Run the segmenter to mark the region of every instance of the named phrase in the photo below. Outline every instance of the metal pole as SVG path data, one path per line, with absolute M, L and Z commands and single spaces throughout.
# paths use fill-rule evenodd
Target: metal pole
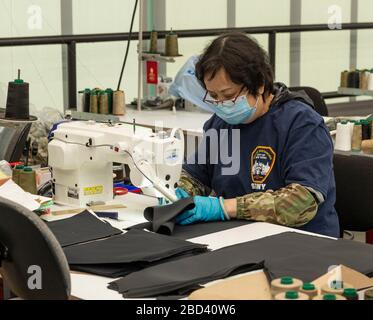
M 351 30 L 350 33 L 350 51 L 349 64 L 350 70 L 353 70 L 357 68 L 357 55 L 358 35 L 358 30 Z M 351 0 L 351 17 L 350 19 L 352 23 L 356 23 L 358 20 L 358 1 L 355 1 Z M 357 101 L 356 97 L 352 97 L 348 100 L 351 102 L 355 102 Z
M 73 9 L 72 0 L 60 0 L 61 16 L 61 35 L 73 35 Z M 69 49 L 67 45 L 61 45 L 62 56 L 63 78 L 63 105 L 64 109 L 68 108 L 70 103 L 69 98 L 69 87 L 68 68 L 67 64 L 68 58 L 68 51 Z
M 142 67 L 143 59 L 142 61 L 143 53 L 143 4 L 143 0 L 139 0 L 139 23 L 138 44 L 138 91 L 137 110 L 140 111 L 141 111 L 142 89 Z
M 350 60 L 349 64 L 351 70 L 353 70 L 357 68 L 357 53 L 358 33 L 358 29 L 354 30 L 350 30 Z M 351 1 L 351 22 L 356 23 L 357 23 L 358 19 L 358 1 Z
M 168 0 L 153 0 L 154 2 L 153 8 L 154 30 L 165 30 L 166 28 L 166 1 Z M 158 64 L 158 74 L 161 75 L 167 75 L 167 63 L 163 61 L 159 61 Z M 159 39 L 158 46 L 159 44 L 161 48 L 165 46 L 164 40 L 163 39 Z M 143 33 L 143 37 L 144 39 L 144 35 Z
M 51 36 L 0 38 L 0 47 L 5 46 L 43 45 L 50 44 L 65 44 L 74 41 L 78 43 L 110 42 L 115 41 L 127 41 L 129 37 L 129 33 L 111 33 L 107 34 L 89 34 L 73 35 Z M 258 27 L 244 27 L 228 28 L 206 29 L 182 30 L 172 30 L 177 33 L 179 38 L 192 38 L 216 36 L 227 32 L 234 31 L 252 34 L 269 34 L 273 32 L 280 33 L 305 32 L 325 31 L 329 32 L 331 31 L 326 24 L 315 24 L 313 25 L 276 26 Z M 342 24 L 342 29 L 333 30 L 333 32 L 362 29 L 373 29 L 373 25 L 372 21 L 367 23 L 348 23 Z M 158 31 L 158 39 L 164 39 L 169 32 L 170 31 L 164 30 L 162 31 Z M 150 32 L 148 30 L 142 34 L 143 39 L 150 39 Z M 139 39 L 139 34 L 136 32 L 132 34 L 131 40 L 135 40 Z
M 230 28 L 234 28 L 236 25 L 236 0 L 227 0 L 227 27 Z
M 301 82 L 301 66 L 300 68 L 301 60 L 301 33 L 290 33 L 290 50 L 289 59 L 290 57 L 289 64 L 289 80 L 290 86 L 299 86 Z M 296 0 L 291 0 L 290 5 L 290 25 L 297 25 L 301 24 L 302 1 Z
M 269 47 L 268 49 L 269 57 L 273 70 L 273 71 L 275 75 L 276 67 L 276 32 L 274 31 L 270 33 L 269 34 L 269 41 L 268 45 Z
M 73 41 L 67 45 L 68 47 L 68 98 L 69 96 L 68 103 L 69 103 L 68 108 L 77 108 L 77 87 L 76 66 L 76 43 L 77 42 Z

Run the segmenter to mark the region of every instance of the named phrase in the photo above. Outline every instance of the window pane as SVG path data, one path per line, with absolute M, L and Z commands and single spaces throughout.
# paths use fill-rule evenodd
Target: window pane
M 43 46 L 0 47 L 0 107 L 5 106 L 8 86 L 8 82 L 14 80 L 17 75 L 17 69 L 21 69 L 21 77 L 26 81 L 30 83 L 30 107 L 32 111 L 35 108 L 40 109 L 47 106 L 63 111 L 62 84 L 62 50 L 60 45 Z M 59 35 L 61 32 L 60 5 L 60 0 L 36 0 L 32 1 L 26 0 L 2 0 L 0 14 L 0 37 L 4 38 L 17 37 L 26 37 L 52 35 Z
M 77 45 L 77 81 L 78 91 L 87 88 L 93 88 L 98 87 L 103 89 L 110 88 L 116 90 L 119 77 L 124 57 L 127 42 L 107 42 L 103 43 L 90 43 Z M 137 61 L 137 41 L 132 41 L 121 85 L 121 89 L 125 91 L 126 97 L 126 103 L 130 103 L 137 95 L 138 64 Z
M 301 35 L 301 85 L 315 87 L 321 92 L 330 91 L 336 91 L 339 85 L 341 71 L 349 68 L 350 56 L 350 31 L 325 31 L 323 32 L 303 32 Z M 341 14 L 342 22 L 350 22 L 350 8 L 351 4 L 350 0 L 318 0 L 314 1 L 302 1 L 302 24 L 310 24 L 314 23 L 321 24 L 327 24 L 333 16 L 336 12 L 334 7 L 333 12 L 327 12 L 334 6 L 338 6 Z M 334 100 L 329 102 L 339 102 Z M 345 99 L 340 101 L 346 101 Z
M 5 106 L 8 86 L 8 82 L 14 80 L 17 75 L 17 68 L 22 70 L 21 76 L 23 80 L 29 83 L 30 89 L 30 108 L 32 112 L 35 108 L 39 110 L 45 107 L 51 107 L 63 112 L 62 68 L 62 49 L 60 45 L 50 45 L 48 46 L 27 46 L 8 48 L 0 48 L 0 61 L 3 61 L 0 65 L 0 107 Z
M 258 2 L 254 0 L 236 0 L 236 27 L 252 27 L 263 26 L 286 25 L 290 25 L 290 0 L 285 0 L 281 1 L 275 0 L 264 0 L 258 6 Z M 289 84 L 289 34 L 277 34 L 276 39 L 276 81 L 284 82 L 285 84 Z M 267 52 L 268 50 L 268 34 L 253 35 Z M 281 15 L 276 13 L 281 12 Z
M 358 12 L 359 22 L 372 22 L 373 14 L 373 1 L 371 0 L 359 0 L 358 3 Z
M 263 0 L 259 2 L 256 0 L 236 0 L 236 23 L 237 27 L 267 26 L 282 25 L 288 25 L 290 20 L 289 16 L 290 8 L 290 0 Z
M 373 68 L 372 51 L 373 53 L 373 29 L 366 30 L 362 30 L 358 31 L 357 50 L 357 67 L 360 69 Z M 358 14 L 359 22 L 372 22 L 373 18 L 373 1 L 369 0 L 360 0 L 358 3 Z
M 0 14 L 0 37 L 25 37 L 47 35 L 58 35 L 61 31 L 60 8 L 60 0 L 36 0 L 32 1 L 28 0 L 2 0 Z
M 167 29 L 193 29 L 216 28 L 223 28 L 227 26 L 227 0 L 190 0 L 186 1 L 174 0 L 166 0 L 166 25 Z
M 341 17 L 343 23 L 350 22 L 351 4 L 351 0 L 314 0 L 312 1 L 302 1 L 302 24 L 326 24 L 335 20 L 334 18 Z
M 132 14 L 134 7 L 135 1 L 111 0 L 105 0 L 104 2 L 101 0 L 79 0 L 77 1 L 73 1 L 73 29 L 75 34 L 84 34 L 107 33 L 127 32 L 129 31 Z M 138 31 L 139 21 L 138 19 L 139 15 L 139 5 L 138 5 L 133 27 L 133 31 Z
M 296 64 L 290 65 L 290 34 L 286 33 L 281 33 L 276 35 L 276 64 L 275 81 L 283 83 L 290 87 L 290 69 L 296 69 L 300 66 Z
M 327 91 L 336 91 L 339 85 L 341 71 L 349 68 L 349 49 L 350 31 L 327 31 L 325 32 L 307 32 L 307 34 L 302 35 L 301 50 L 301 84 L 305 86 L 309 86 L 317 88 L 320 92 Z

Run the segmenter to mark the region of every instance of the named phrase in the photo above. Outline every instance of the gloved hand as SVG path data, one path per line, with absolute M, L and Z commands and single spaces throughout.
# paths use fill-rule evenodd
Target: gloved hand
M 201 221 L 225 221 L 225 215 L 222 207 L 221 206 L 219 198 L 215 197 L 195 196 L 194 198 L 195 208 L 191 210 L 186 211 L 176 217 L 176 223 L 182 225 L 186 225 L 195 223 Z
M 185 190 L 181 188 L 177 188 L 175 191 L 176 195 L 178 199 L 189 198 L 190 196 Z

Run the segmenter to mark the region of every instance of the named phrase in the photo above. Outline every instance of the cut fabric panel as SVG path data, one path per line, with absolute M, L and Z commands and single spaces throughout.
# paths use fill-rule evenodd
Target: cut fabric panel
M 313 250 L 307 249 L 292 255 L 285 258 L 269 259 L 265 262 L 272 279 L 277 278 L 291 274 L 294 278 L 299 278 L 306 282 L 310 282 L 321 276 L 323 273 L 327 273 L 329 267 L 335 265 L 344 265 L 361 273 L 369 277 L 373 277 L 373 246 L 368 244 L 349 240 L 339 239 L 334 241 L 329 239 L 316 238 L 311 240 L 316 249 Z M 300 241 L 310 241 L 310 239 L 303 239 Z
M 70 218 L 49 222 L 46 223 L 61 245 L 63 247 L 69 246 L 90 241 L 101 239 L 120 234 L 122 233 L 122 231 L 99 219 L 86 210 L 85 211 Z
M 182 240 L 150 232 L 133 229 L 123 234 L 111 237 L 106 239 L 68 247 L 63 250 L 72 269 L 112 277 L 118 277 L 146 267 L 151 263 L 162 261 L 169 261 L 184 255 L 193 255 L 202 253 L 207 251 L 207 245 L 196 244 Z
M 141 270 L 145 268 L 157 265 L 161 263 L 166 263 L 169 261 L 175 261 L 175 260 L 195 255 L 200 253 L 207 252 L 203 249 L 192 249 L 187 251 L 159 260 L 151 262 L 140 262 L 108 264 L 92 264 L 70 265 L 70 268 L 73 270 L 87 273 L 112 278 L 118 278 L 123 277 L 133 272 Z
M 253 223 L 255 221 L 243 220 L 232 220 L 228 221 L 208 222 L 201 223 L 197 223 L 192 225 L 175 225 L 173 231 L 172 236 L 177 238 L 186 240 L 221 231 L 226 230 L 245 225 Z M 149 230 L 151 228 L 151 223 L 143 223 L 129 227 L 127 230 L 134 229 L 145 229 Z
M 222 231 L 250 224 L 256 221 L 242 220 L 230 220 L 228 221 L 206 222 L 189 225 L 181 226 L 183 225 L 176 225 L 172 236 L 181 239 L 190 239 Z
M 265 266 L 262 261 L 255 261 L 250 257 L 246 258 L 240 246 L 233 246 L 202 254 L 194 257 L 186 258 L 171 262 L 162 264 L 133 273 L 121 279 L 111 282 L 108 287 L 121 293 L 127 298 L 152 297 L 160 295 L 170 295 L 186 293 L 200 285 L 215 280 L 241 273 L 261 269 Z
M 150 222 L 150 224 L 144 224 L 143 226 L 147 229 L 154 232 L 168 235 L 172 235 L 175 225 L 175 220 L 176 216 L 185 211 L 190 210 L 194 208 L 194 203 L 192 197 L 188 198 L 184 198 L 177 201 L 168 205 L 161 206 L 147 207 L 144 211 L 144 218 Z

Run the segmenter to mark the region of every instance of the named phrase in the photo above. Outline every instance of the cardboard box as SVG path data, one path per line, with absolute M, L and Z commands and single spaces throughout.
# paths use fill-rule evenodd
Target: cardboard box
M 190 300 L 271 300 L 272 298 L 270 288 L 270 284 L 264 272 L 260 271 L 226 279 L 220 280 L 204 288 L 194 291 L 189 297 Z M 360 290 L 373 287 L 373 278 L 370 278 L 354 270 L 340 264 L 340 274 L 343 282 L 351 284 L 355 289 Z M 333 271 L 330 271 L 312 282 L 319 290 L 320 295 L 320 288 L 331 279 L 333 275 Z

